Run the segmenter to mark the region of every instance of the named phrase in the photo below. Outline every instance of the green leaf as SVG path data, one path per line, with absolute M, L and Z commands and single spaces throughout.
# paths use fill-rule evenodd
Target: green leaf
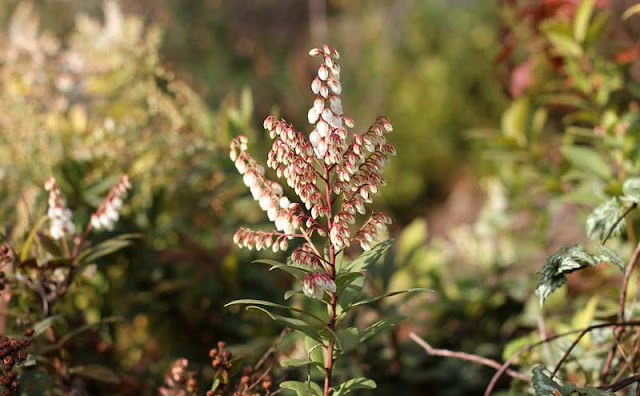
M 596 257 L 599 261 L 612 263 L 617 266 L 620 270 L 624 272 L 625 266 L 619 254 L 614 250 L 606 246 L 602 245 L 598 245 L 596 248 Z
M 121 381 L 120 377 L 112 370 L 109 368 L 101 365 L 95 364 L 87 364 L 89 365 L 77 366 L 68 369 L 69 373 L 73 375 L 77 375 L 93 379 L 101 382 L 112 383 L 120 383 Z
M 102 257 L 106 256 L 122 249 L 132 244 L 132 239 L 141 238 L 141 234 L 124 234 L 113 238 L 109 239 L 84 250 L 78 256 L 78 262 L 89 264 Z
M 294 289 L 286 291 L 284 295 L 284 299 L 285 301 L 292 297 L 294 295 L 300 293 L 302 293 L 302 291 L 298 289 Z
M 625 180 L 623 186 L 623 193 L 624 195 L 622 199 L 626 201 L 632 202 L 637 204 L 640 203 L 640 177 L 635 177 Z
M 322 329 L 322 328 L 312 326 L 306 322 L 299 319 L 292 318 L 286 317 L 279 315 L 274 314 L 263 308 L 256 306 L 251 305 L 246 308 L 248 310 L 257 310 L 267 314 L 270 318 L 284 326 L 288 327 L 305 335 L 317 341 L 322 342 L 322 338 L 318 335 L 318 331 Z
M 589 24 L 590 19 L 592 15 L 595 3 L 595 0 L 582 0 L 576 11 L 575 16 L 573 28 L 574 38 L 579 43 L 585 42 L 584 41 L 587 31 Z
M 529 113 L 529 100 L 523 97 L 514 101 L 504 113 L 501 120 L 501 132 L 506 136 L 512 139 L 520 147 L 526 146 L 527 141 L 527 121 Z
M 391 292 L 378 296 L 368 298 L 357 302 L 351 306 L 354 307 L 361 305 L 367 304 L 389 297 L 397 295 L 406 293 L 421 292 L 435 292 L 434 290 L 427 288 L 412 288 L 410 289 L 404 290 Z
M 387 318 L 378 321 L 372 324 L 365 329 L 360 335 L 360 342 L 364 342 L 366 340 L 374 336 L 380 332 L 396 325 L 406 319 L 406 316 L 396 315 L 398 316 L 391 316 Z
M 59 314 L 60 315 L 56 315 L 48 317 L 35 324 L 33 327 L 34 331 L 34 333 L 33 337 L 35 338 L 37 337 L 46 331 L 52 325 L 55 320 L 60 319 L 64 316 Z
M 562 149 L 562 151 L 567 160 L 573 164 L 577 168 L 583 171 L 592 172 L 603 179 L 607 180 L 612 177 L 611 170 L 608 164 L 598 152 L 592 148 L 581 146 L 567 146 Z
M 318 367 L 323 369 L 322 365 L 320 362 L 316 362 L 312 360 L 306 359 L 287 358 L 280 361 L 281 366 L 285 368 L 292 367 L 299 367 L 311 365 L 318 366 Z
M 541 271 L 541 278 L 536 288 L 536 292 L 541 306 L 546 298 L 554 291 L 566 283 L 566 279 L 565 275 L 580 269 L 590 266 L 595 266 L 599 261 L 592 255 L 581 245 L 575 245 L 566 247 L 560 249 L 545 260 L 543 268 Z
M 364 286 L 366 277 L 362 276 L 363 277 L 356 277 L 338 296 L 338 302 L 339 308 L 338 313 L 347 312 L 351 307 L 353 303 L 360 294 Z
M 376 382 L 372 380 L 364 377 L 360 377 L 351 379 L 341 384 L 335 390 L 332 394 L 335 396 L 340 396 L 348 394 L 357 389 L 374 389 L 377 387 Z
M 310 360 L 322 367 L 323 371 L 324 369 L 325 355 L 323 350 L 323 346 L 322 342 L 319 342 L 309 337 L 305 337 L 304 341 L 306 350 L 307 350 L 309 360 Z
M 337 277 L 335 281 L 336 285 L 337 293 L 339 294 L 354 281 L 359 277 L 364 277 L 365 275 L 360 272 L 350 272 L 341 275 Z
M 582 56 L 583 52 L 581 47 L 572 37 L 556 32 L 547 32 L 547 38 L 560 55 L 566 57 L 574 57 L 576 58 Z
M 45 216 L 41 217 L 30 232 L 27 237 L 20 251 L 19 256 L 20 261 L 26 260 L 28 256 L 35 237 L 37 233 L 40 228 L 49 217 L 45 215 Z
M 267 259 L 259 259 L 252 262 L 255 263 L 260 263 L 268 265 L 272 267 L 268 271 L 280 270 L 288 273 L 296 278 L 297 280 L 302 281 L 307 273 L 311 272 L 309 269 L 288 264 L 283 263 L 275 260 Z
M 360 341 L 360 337 L 359 330 L 354 327 L 349 327 L 349 328 L 341 330 L 337 333 L 337 339 L 339 340 L 339 344 L 341 348 L 343 353 L 347 352 L 353 349 L 358 345 Z
M 607 234 L 624 212 L 624 209 L 617 198 L 612 198 L 604 203 L 596 207 L 586 219 L 586 231 L 588 236 L 593 240 L 602 240 Z M 611 235 L 614 236 L 621 234 L 624 229 L 624 221 L 619 221 L 613 230 Z
M 389 239 L 380 243 L 376 245 L 369 251 L 363 252 L 360 256 L 344 266 L 344 272 L 359 272 L 365 270 L 370 266 L 376 263 L 379 259 L 383 257 L 392 246 L 394 241 L 393 239 Z
M 295 391 L 298 396 L 322 396 L 322 390 L 319 385 L 312 382 L 289 381 L 285 381 L 280 384 L 280 388 L 285 389 L 291 390 Z
M 561 391 L 561 385 L 555 382 L 550 376 L 545 373 L 546 368 L 542 366 L 536 366 L 533 370 L 532 383 L 534 391 L 536 396 L 550 396 L 554 394 L 554 391 Z
M 317 316 L 307 312 L 301 309 L 284 305 L 262 300 L 252 299 L 238 299 L 225 304 L 225 307 L 242 304 L 243 305 L 255 305 L 271 307 L 286 310 L 294 311 L 312 318 L 324 326 L 325 325 L 325 321 Z

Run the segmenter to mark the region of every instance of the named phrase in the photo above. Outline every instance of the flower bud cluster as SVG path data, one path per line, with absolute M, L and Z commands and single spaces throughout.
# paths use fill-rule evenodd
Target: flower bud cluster
M 17 392 L 20 385 L 17 373 L 12 369 L 17 365 L 19 365 L 25 361 L 27 357 L 27 348 L 31 343 L 34 332 L 32 328 L 25 330 L 24 334 L 27 338 L 21 340 L 3 335 L 0 335 L 0 363 L 2 367 L 2 372 L 0 375 L 0 384 L 4 387 L 0 394 L 3 396 L 8 396 Z
M 288 239 L 292 239 L 294 235 L 275 232 L 268 232 L 249 229 L 244 227 L 237 230 L 233 238 L 234 243 L 240 247 L 251 250 L 254 248 L 258 251 L 271 248 L 274 253 L 280 251 L 286 251 L 288 248 Z
M 164 378 L 164 386 L 159 389 L 159 396 L 185 396 L 198 393 L 198 388 L 197 371 L 187 371 L 189 363 L 187 359 L 181 358 L 175 361 L 169 369 Z
M 302 221 L 298 213 L 298 204 L 292 204 L 287 197 L 283 195 L 283 189 L 281 185 L 276 182 L 268 180 L 264 175 L 265 171 L 264 167 L 256 162 L 254 158 L 247 153 L 247 140 L 245 136 L 239 136 L 232 140 L 231 145 L 230 157 L 234 162 L 238 171 L 243 175 L 243 182 L 250 190 L 254 199 L 258 202 L 262 210 L 266 211 L 270 221 L 273 221 L 278 231 L 282 231 L 285 234 L 294 234 L 296 230 L 300 227 Z
M 304 243 L 301 247 L 298 248 L 293 251 L 291 257 L 295 265 L 303 267 L 313 268 L 317 268 L 321 263 L 322 259 L 314 252 L 312 247 L 308 243 Z
M 387 231 L 387 225 L 391 224 L 391 219 L 388 215 L 378 212 L 373 212 L 370 219 L 365 223 L 355 235 L 353 239 L 359 241 L 363 250 L 367 251 L 371 250 L 372 244 L 379 241 L 379 234 Z
M 75 233 L 75 226 L 72 221 L 72 211 L 66 207 L 66 202 L 54 177 L 49 177 L 45 183 L 44 189 L 49 192 L 48 203 L 49 208 L 47 213 L 50 220 L 51 220 L 50 233 L 53 239 L 58 240 L 62 238 L 66 235 L 71 235 Z
M 343 109 L 340 96 L 342 89 L 340 81 L 340 67 L 337 61 L 339 52 L 325 44 L 322 48 L 314 48 L 308 53 L 312 56 L 322 57 L 323 61 L 318 70 L 317 75 L 312 82 L 311 86 L 312 92 L 317 95 L 308 113 L 308 122 L 315 126 L 309 137 L 315 156 L 327 165 L 332 165 L 340 162 L 342 154 L 346 148 L 347 136 L 346 127 L 354 127 L 353 120 L 343 115 Z
M 289 187 L 293 188 L 295 192 L 300 198 L 306 209 L 311 211 L 312 219 L 325 216 L 328 210 L 324 203 L 323 195 L 317 186 L 318 173 L 314 166 L 313 149 L 311 144 L 307 138 L 284 121 L 278 121 L 272 116 L 265 118 L 264 125 L 265 129 L 269 131 L 271 137 L 275 139 L 268 155 L 267 166 L 275 170 L 278 177 L 284 177 Z
M 323 273 L 311 273 L 306 275 L 303 281 L 303 291 L 306 296 L 311 297 L 317 299 L 322 299 L 326 291 L 327 292 L 336 293 L 336 284 L 330 277 Z
M 112 230 L 119 217 L 119 213 L 122 207 L 123 200 L 131 186 L 129 179 L 127 175 L 122 175 L 117 183 L 112 188 L 96 212 L 91 215 L 91 226 L 96 230 L 101 229 Z

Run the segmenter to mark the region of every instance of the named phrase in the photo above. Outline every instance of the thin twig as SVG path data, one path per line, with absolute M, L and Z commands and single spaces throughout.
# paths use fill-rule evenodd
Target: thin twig
M 454 351 L 443 349 L 434 348 L 423 339 L 413 332 L 409 332 L 409 337 L 426 351 L 428 355 L 447 357 L 451 357 L 472 362 L 491 367 L 497 370 L 501 368 L 501 363 L 491 359 L 476 355 L 463 352 Z M 531 379 L 527 376 L 514 370 L 508 369 L 505 372 L 512 377 L 527 382 L 531 382 Z
M 570 346 L 565 352 L 555 367 L 552 373 L 552 376 L 555 376 L 560 368 L 563 362 L 567 359 L 571 352 L 578 343 L 587 332 L 587 329 L 583 329 L 585 330 L 581 331 L 574 341 Z
M 619 304 L 618 319 L 620 322 L 624 322 L 625 318 L 626 298 L 628 285 L 631 274 L 640 256 L 640 244 L 639 242 L 634 251 L 629 263 L 626 268 L 623 279 L 622 286 L 620 293 Z M 607 357 L 600 379 L 602 384 L 604 384 L 608 375 L 617 350 L 617 348 L 623 329 L 619 327 L 614 330 L 614 341 Z
M 629 386 L 636 382 L 640 381 L 640 374 L 639 374 L 632 376 L 615 383 L 600 387 L 597 388 L 599 389 L 606 390 L 614 392 L 616 392 Z
M 640 326 L 640 320 L 634 320 L 636 321 L 618 322 L 607 322 L 589 326 L 585 328 L 573 330 L 546 338 L 535 343 L 524 346 L 514 353 L 510 358 L 505 361 L 492 378 L 485 391 L 484 396 L 490 396 L 497 383 L 500 378 L 506 371 L 515 359 L 523 353 L 528 351 L 536 347 L 554 340 L 585 331 L 591 331 L 597 329 L 611 327 L 619 327 L 623 326 L 627 327 L 636 326 Z
M 282 341 L 285 336 L 291 332 L 291 328 L 284 328 L 281 332 L 279 336 L 275 339 L 267 350 L 254 366 L 254 371 L 257 371 L 268 358 L 270 354 L 274 352 L 276 348 Z
M 606 235 L 603 239 L 601 243 L 602 245 L 606 244 L 607 241 L 612 234 L 614 230 L 617 226 L 631 211 L 637 207 L 637 203 L 634 202 L 633 204 L 628 207 L 616 221 L 609 229 Z

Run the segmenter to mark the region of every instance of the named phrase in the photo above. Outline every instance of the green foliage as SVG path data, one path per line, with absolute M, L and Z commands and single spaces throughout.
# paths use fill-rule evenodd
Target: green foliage
M 541 277 L 536 288 L 536 292 L 541 306 L 547 297 L 554 291 L 566 283 L 566 275 L 571 273 L 588 267 L 592 267 L 602 262 L 609 262 L 617 265 L 620 269 L 624 269 L 620 256 L 613 250 L 604 246 L 598 246 L 597 253 L 593 254 L 589 253 L 584 246 L 578 244 L 571 246 L 562 248 L 550 256 L 545 259 L 544 265 L 541 271 Z

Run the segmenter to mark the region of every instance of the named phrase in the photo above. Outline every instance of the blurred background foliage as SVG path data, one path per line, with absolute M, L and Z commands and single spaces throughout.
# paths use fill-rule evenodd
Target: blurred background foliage
M 598 125 L 607 105 L 619 110 L 633 101 L 619 89 L 637 76 L 634 18 L 620 25 L 621 1 L 599 1 L 584 42 L 594 59 L 597 78 L 564 59 L 550 43 L 548 31 L 563 33 L 575 14 L 576 1 L 262 0 L 141 0 L 133 1 L 63 0 L 5 0 L 0 3 L 0 185 L 3 234 L 10 241 L 20 241 L 45 209 L 44 179 L 55 174 L 79 223 L 84 223 L 121 172 L 129 173 L 134 187 L 114 234 L 139 233 L 145 237 L 117 255 L 99 259 L 94 274 L 79 278 L 56 313 L 65 314 L 65 323 L 53 323 L 60 332 L 117 315 L 124 320 L 101 327 L 82 341 L 69 343 L 65 360 L 107 366 L 122 379 L 118 385 L 87 379 L 88 394 L 152 395 L 172 361 L 186 356 L 206 377 L 209 351 L 221 339 L 250 361 L 257 359 L 280 331 L 261 316 L 223 308 L 224 302 L 241 297 L 277 300 L 287 281 L 250 262 L 255 256 L 231 247 L 231 234 L 239 225 L 266 223 L 228 159 L 227 145 L 232 135 L 249 134 L 255 153 L 266 154 L 268 138 L 261 132 L 263 119 L 270 114 L 282 116 L 304 132 L 311 99 L 308 85 L 314 69 L 306 54 L 309 48 L 326 42 L 341 50 L 344 109 L 363 130 L 379 115 L 386 114 L 394 125 L 393 142 L 399 154 L 384 172 L 388 183 L 378 204 L 394 218 L 395 249 L 371 275 L 370 290 L 393 290 L 417 286 L 434 288 L 439 294 L 407 299 L 392 299 L 351 319 L 362 327 L 380 315 L 405 314 L 410 320 L 353 353 L 358 365 L 339 368 L 343 375 L 365 372 L 379 383 L 379 394 L 467 395 L 482 392 L 493 371 L 461 361 L 430 357 L 406 338 L 412 329 L 435 345 L 500 359 L 509 340 L 535 336 L 546 327 L 532 292 L 544 254 L 583 237 L 584 208 L 595 206 L 593 180 L 579 184 L 593 194 L 566 196 L 578 183 L 561 147 L 585 144 L 573 125 L 585 129 Z M 278 356 L 296 356 L 301 342 L 289 335 L 278 347 Z M 24 300 L 14 308 L 32 324 L 41 318 Z M 307 373 L 274 372 L 277 380 Z M 591 114 L 575 110 L 586 101 Z

